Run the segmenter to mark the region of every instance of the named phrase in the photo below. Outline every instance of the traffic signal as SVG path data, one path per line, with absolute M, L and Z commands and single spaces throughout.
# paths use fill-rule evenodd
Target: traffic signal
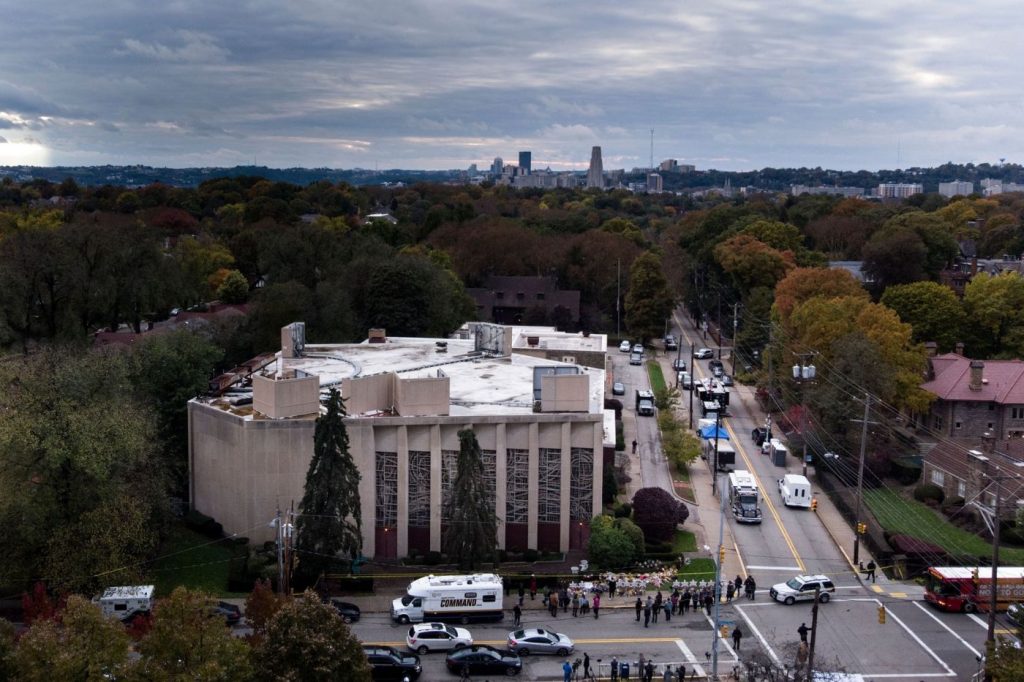
M 878 620 L 879 624 L 886 624 L 886 608 L 883 606 L 878 606 Z
M 726 625 L 722 625 L 720 629 L 720 635 L 722 639 L 728 639 L 729 635 L 729 627 Z
M 812 499 L 811 502 L 811 510 L 816 512 L 817 511 L 818 503 L 817 499 Z
M 724 562 L 725 556 L 725 549 L 724 547 L 720 547 L 719 552 L 719 556 L 720 564 Z
M 867 528 L 866 524 L 861 522 L 857 524 L 857 533 L 862 535 L 866 533 Z

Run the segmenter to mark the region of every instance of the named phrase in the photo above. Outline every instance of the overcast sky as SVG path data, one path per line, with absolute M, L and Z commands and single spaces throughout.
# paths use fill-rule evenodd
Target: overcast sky
M 174 0 L 0 0 L 0 164 L 72 165 L 135 164 L 178 167 L 239 165 L 437 169 L 488 166 L 496 155 L 514 163 L 520 150 L 532 150 L 534 168 L 585 169 L 592 145 L 602 145 L 605 169 L 648 165 L 653 127 L 655 158 L 727 170 L 802 166 L 869 170 L 957 162 L 1024 161 L 1023 6 L 1019 0 L 985 2 L 839 0 L 587 1 L 403 0 L 346 1 Z

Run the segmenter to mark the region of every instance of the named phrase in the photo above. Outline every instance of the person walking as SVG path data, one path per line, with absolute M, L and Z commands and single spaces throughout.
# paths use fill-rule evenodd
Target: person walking
M 514 627 L 519 627 L 521 622 L 522 609 L 520 605 L 516 604 L 513 609 L 514 621 Z
M 640 621 L 643 608 L 643 603 L 640 597 L 638 596 L 634 606 L 636 614 L 636 622 Z
M 636 454 L 637 452 L 637 448 L 638 444 L 635 438 L 632 442 L 632 454 Z
M 595 594 L 593 598 L 593 604 L 592 602 L 594 616 L 595 620 L 599 618 L 599 610 L 601 602 L 599 594 Z
M 573 673 L 572 666 L 568 660 L 564 661 L 562 668 L 563 670 L 563 682 L 571 682 L 572 674 Z
M 739 626 L 738 625 L 733 629 L 732 636 L 735 650 L 738 651 L 740 650 L 740 645 L 743 634 Z
M 807 643 L 807 637 L 809 630 L 805 623 L 801 623 L 801 624 L 797 631 L 799 635 L 801 643 Z
M 530 581 L 529 588 L 531 600 L 532 601 L 534 600 L 537 592 L 537 582 L 535 577 L 532 573 Z
M 571 602 L 572 608 L 572 616 L 577 617 L 579 612 L 580 604 L 580 598 L 578 592 L 574 592 Z
M 867 565 L 867 573 L 866 577 L 871 579 L 872 583 L 876 583 L 876 578 L 875 574 L 876 568 L 876 563 L 871 559 Z
M 651 599 L 648 597 L 648 601 L 645 605 L 643 610 L 644 618 L 644 627 L 647 628 L 651 620 L 652 610 L 652 606 Z
M 592 676 L 590 668 L 590 659 L 588 654 L 585 651 L 583 661 L 584 679 Z

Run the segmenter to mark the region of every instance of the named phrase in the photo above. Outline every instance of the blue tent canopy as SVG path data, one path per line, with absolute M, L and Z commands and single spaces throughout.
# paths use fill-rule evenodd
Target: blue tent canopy
M 716 427 L 713 425 L 708 425 L 700 428 L 700 434 L 703 439 L 713 439 L 716 437 L 715 433 Z M 722 427 L 718 427 L 718 438 L 728 440 L 729 436 L 726 430 Z

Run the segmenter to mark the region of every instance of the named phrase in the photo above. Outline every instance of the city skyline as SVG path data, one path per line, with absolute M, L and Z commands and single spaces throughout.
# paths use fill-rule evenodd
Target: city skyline
M 312 2 L 284 5 L 253 1 L 228 8 L 187 0 L 156 6 L 139 3 L 70 5 L 44 0 L 9 7 L 0 29 L 0 165 L 67 165 L 138 164 L 174 167 L 236 166 L 441 169 L 490 166 L 494 158 L 516 159 L 519 151 L 531 150 L 533 169 L 586 171 L 589 148 L 600 146 L 608 168 L 649 166 L 650 131 L 653 127 L 655 163 L 670 158 L 702 168 L 749 170 L 767 167 L 818 167 L 850 170 L 1024 159 L 1023 89 L 1006 68 L 1024 55 L 1014 33 L 1020 14 L 1017 4 L 910 3 L 899 13 L 878 1 L 843 7 L 795 0 L 773 8 L 735 0 L 697 9 L 653 0 L 632 5 L 526 2 L 506 7 L 470 0 L 455 2 L 382 2 L 341 6 Z

